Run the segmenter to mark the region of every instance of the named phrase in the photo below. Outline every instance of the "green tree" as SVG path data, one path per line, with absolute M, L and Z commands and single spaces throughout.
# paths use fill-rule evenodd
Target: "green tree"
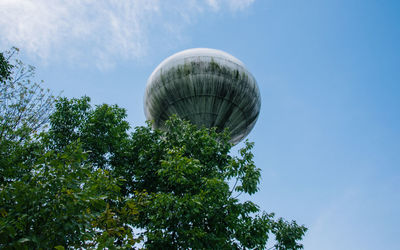
M 35 68 L 29 65 L 25 65 L 22 61 L 14 58 L 19 49 L 13 48 L 11 50 L 1 53 L 0 60 L 1 77 L 0 94 L 0 139 L 17 140 L 22 141 L 31 133 L 40 131 L 48 121 L 49 115 L 52 111 L 54 99 L 49 90 L 43 89 L 40 84 L 33 81 L 35 73 Z M 10 131 L 15 131 L 21 129 L 21 133 L 10 133 Z
M 257 205 L 250 201 L 242 201 L 238 198 L 242 193 L 251 195 L 257 192 L 260 179 L 260 170 L 253 163 L 252 143 L 246 142 L 245 147 L 239 150 L 238 156 L 232 156 L 228 132 L 217 133 L 215 129 L 199 128 L 174 116 L 167 122 L 165 130 L 153 130 L 150 125 L 135 128 L 130 134 L 125 110 L 115 105 L 102 104 L 93 107 L 88 96 L 77 99 L 58 98 L 53 106 L 49 96 L 30 91 L 32 74 L 18 73 L 19 64 L 11 64 L 8 57 L 0 56 L 2 88 L 7 88 L 1 103 L 0 169 L 2 178 L 0 184 L 0 248 L 14 249 L 78 247 L 91 248 L 131 248 L 139 241 L 144 248 L 155 249 L 213 248 L 222 249 L 263 249 L 272 234 L 275 239 L 274 249 L 302 249 L 300 242 L 307 228 L 281 218 L 275 219 L 273 213 L 262 212 Z M 42 115 L 36 120 L 30 118 L 35 113 Z M 36 98 L 40 98 L 38 102 L 30 102 Z M 134 231 L 141 232 L 136 237 Z M 32 103 L 37 103 L 30 109 Z
M 152 130 L 150 126 L 144 127 L 137 127 L 131 136 L 131 140 L 124 156 L 128 163 L 113 170 L 126 180 L 123 184 L 130 194 L 135 189 L 139 208 L 139 218 L 135 226 L 143 230 L 144 244 L 147 249 L 185 249 L 189 248 L 200 249 L 230 249 L 234 248 L 261 249 L 265 247 L 270 234 L 274 234 L 277 241 L 275 249 L 299 249 L 303 246 L 298 243 L 306 231 L 305 226 L 299 226 L 294 222 L 288 222 L 282 219 L 274 220 L 274 215 L 259 211 L 259 207 L 251 201 L 241 202 L 237 197 L 242 193 L 253 194 L 257 191 L 260 178 L 260 169 L 254 165 L 251 149 L 254 144 L 246 142 L 246 146 L 239 151 L 239 156 L 235 157 L 228 155 L 231 148 L 228 133 L 217 133 L 215 129 L 199 128 L 176 117 L 172 117 L 167 123 L 164 131 Z
M 130 127 L 128 122 L 125 120 L 126 116 L 126 111 L 116 105 L 108 105 L 106 104 L 98 105 L 93 108 L 90 103 L 90 98 L 85 96 L 81 98 L 74 98 L 70 99 L 64 98 L 59 98 L 55 105 L 56 108 L 50 117 L 50 127 L 48 133 L 49 147 L 55 150 L 62 151 L 65 146 L 80 139 L 83 149 L 88 152 L 88 157 L 87 162 L 98 168 L 107 169 L 114 169 L 118 167 L 123 159 L 121 154 L 126 148 L 129 137 L 128 131 Z
M 17 47 L 0 54 L 0 182 L 12 181 L 18 179 L 22 173 L 28 171 L 27 166 L 32 156 L 29 152 L 34 151 L 34 148 L 38 146 L 33 139 L 32 135 L 42 131 L 47 123 L 54 103 L 54 98 L 49 91 L 42 88 L 40 84 L 33 81 L 35 71 L 34 67 L 26 65 L 16 57 L 18 51 Z
M 151 248 L 264 248 L 270 235 L 274 234 L 277 241 L 275 249 L 297 249 L 303 246 L 298 242 L 306 231 L 305 227 L 281 219 L 274 219 L 274 215 L 259 211 L 259 207 L 250 201 L 240 202 L 238 196 L 242 193 L 253 194 L 257 191 L 260 178 L 260 169 L 254 165 L 251 149 L 253 144 L 249 143 L 239 152 L 240 156 L 234 157 L 229 154 L 231 147 L 228 133 L 218 133 L 213 129 L 199 128 L 175 117 L 167 122 L 166 130 L 153 130 L 150 125 L 136 128 L 132 134 L 128 135 L 129 127 L 125 120 L 126 112 L 117 106 L 99 105 L 92 109 L 88 96 L 78 99 L 59 99 L 56 105 L 56 110 L 51 117 L 49 133 L 53 145 L 59 151 L 63 151 L 63 146 L 80 138 L 84 149 L 88 151 L 88 162 L 101 169 L 108 169 L 115 178 L 123 177 L 124 181 L 120 182 L 121 196 L 133 203 L 138 210 L 137 218 L 125 222 L 141 231 L 145 247 Z
M 33 164 L 31 174 L 26 174 L 19 180 L 1 186 L 0 191 L 0 248 L 50 249 L 57 246 L 76 247 L 113 246 L 115 238 L 122 238 L 125 246 L 130 246 L 134 243 L 131 230 L 128 226 L 124 226 L 120 219 L 110 207 L 110 202 L 119 198 L 119 188 L 117 179 L 111 177 L 108 171 L 99 169 L 94 172 L 90 165 L 83 164 L 86 156 L 79 144 L 69 144 L 61 154 L 54 151 L 48 151 Z M 126 212 L 133 213 L 134 209 L 126 210 Z
M 0 54 L 1 83 L 0 106 L 0 249 L 34 249 L 53 248 L 57 246 L 74 247 L 114 247 L 115 244 L 129 248 L 135 243 L 131 228 L 125 221 L 133 221 L 137 212 L 133 201 L 123 198 L 120 193 L 120 179 L 113 177 L 108 170 L 98 168 L 95 162 L 91 162 L 80 141 L 80 136 L 76 136 L 61 146 L 53 138 L 62 137 L 63 133 L 57 131 L 55 124 L 50 131 L 45 129 L 51 113 L 53 118 L 58 114 L 53 112 L 54 98 L 38 84 L 32 82 L 34 68 L 24 65 L 20 60 L 11 60 L 18 49 Z M 84 119 L 80 117 L 73 117 L 74 121 L 82 124 Z M 60 113 L 61 105 L 63 99 L 59 99 L 57 108 Z

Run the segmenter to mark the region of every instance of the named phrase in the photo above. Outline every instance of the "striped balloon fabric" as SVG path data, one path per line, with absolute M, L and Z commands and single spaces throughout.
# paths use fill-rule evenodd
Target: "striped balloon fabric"
M 236 144 L 249 134 L 256 122 L 260 111 L 261 102 L 260 93 L 255 79 L 241 61 L 225 52 L 219 50 L 202 48 L 196 48 L 183 51 L 173 55 L 164 60 L 154 71 L 149 78 L 147 83 L 144 101 L 145 114 L 147 119 L 153 121 L 153 127 L 162 129 L 165 121 L 174 114 L 199 126 L 216 127 L 218 132 L 228 128 L 231 134 L 231 143 Z

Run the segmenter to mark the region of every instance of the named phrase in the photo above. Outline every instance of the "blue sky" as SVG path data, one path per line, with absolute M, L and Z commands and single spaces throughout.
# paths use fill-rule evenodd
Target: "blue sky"
M 303 242 L 306 249 L 398 249 L 400 197 L 400 1 L 352 0 L 194 0 L 91 1 L 0 0 L 0 49 L 5 50 L 13 45 L 19 47 L 24 61 L 37 67 L 37 78 L 45 81 L 45 86 L 57 93 L 61 91 L 68 97 L 90 96 L 94 103 L 118 104 L 128 110 L 128 119 L 133 127 L 144 124 L 143 97 L 146 81 L 156 66 L 166 57 L 184 49 L 199 47 L 206 47 L 224 50 L 243 61 L 258 81 L 262 98 L 261 112 L 257 124 L 248 137 L 255 145 L 254 149 L 256 165 L 262 169 L 262 182 L 260 191 L 251 198 L 264 210 L 306 225 L 309 230 Z

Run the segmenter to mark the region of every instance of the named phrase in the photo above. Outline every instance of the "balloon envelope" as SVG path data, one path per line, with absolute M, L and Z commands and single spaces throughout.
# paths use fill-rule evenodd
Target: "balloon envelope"
M 235 144 L 247 136 L 254 126 L 260 112 L 261 100 L 259 90 L 255 79 L 240 60 L 220 50 L 201 48 L 187 50 L 174 54 L 163 61 L 153 72 L 149 78 L 147 83 L 144 101 L 145 114 L 147 119 L 153 121 L 153 127 L 162 129 L 165 121 L 174 114 L 199 126 L 216 127 L 219 132 L 228 127 L 231 134 L 231 142 Z

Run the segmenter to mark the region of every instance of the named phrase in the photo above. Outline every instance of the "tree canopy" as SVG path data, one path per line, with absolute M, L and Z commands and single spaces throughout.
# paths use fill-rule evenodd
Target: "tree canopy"
M 275 218 L 274 214 L 261 211 L 253 202 L 240 200 L 241 193 L 251 195 L 257 192 L 260 181 L 260 169 L 255 166 L 251 150 L 254 144 L 247 141 L 236 156 L 230 153 L 232 146 L 229 142 L 229 131 L 218 133 L 215 129 L 199 128 L 175 116 L 168 119 L 165 130 L 154 130 L 150 123 L 131 129 L 126 119 L 126 111 L 118 106 L 105 104 L 92 106 L 89 97 L 48 99 L 38 84 L 38 90 L 30 95 L 17 95 L 15 89 L 2 96 L 0 121 L 3 129 L 0 138 L 0 169 L 2 176 L 0 184 L 0 248 L 12 249 L 17 248 L 101 248 L 196 249 L 263 249 L 272 235 L 275 249 L 302 249 L 300 241 L 307 229 L 293 221 L 289 222 L 281 218 Z M 9 59 L 1 54 L 1 80 L 2 88 L 13 81 L 29 89 L 31 75 L 26 75 L 23 82 L 14 77 L 16 66 L 11 64 Z M 11 109 L 10 103 L 29 103 L 27 99 L 46 99 L 36 103 L 36 108 L 26 109 L 17 108 L 18 112 L 5 112 Z M 42 112 L 38 120 L 28 120 L 38 110 Z M 25 130 L 22 137 L 19 130 Z M 15 125 L 16 118 L 19 125 Z

